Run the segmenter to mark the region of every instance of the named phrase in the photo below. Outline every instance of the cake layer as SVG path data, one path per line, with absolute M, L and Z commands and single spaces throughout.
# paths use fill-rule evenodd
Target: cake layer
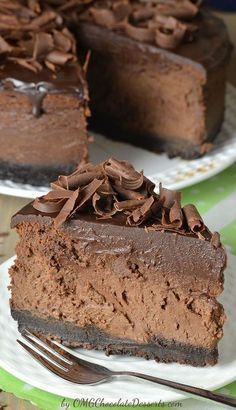
M 226 76 L 226 68 L 230 52 L 230 45 L 225 27 L 221 21 L 215 17 L 205 13 L 196 23 L 199 29 L 194 42 L 182 44 L 174 50 L 168 51 L 147 42 L 138 41 L 131 38 L 119 28 L 112 30 L 108 27 L 97 24 L 90 19 L 79 21 L 77 29 L 78 33 L 79 45 L 92 51 L 88 74 L 88 81 L 90 90 L 92 115 L 91 120 L 91 126 L 97 130 L 117 139 L 128 141 L 154 151 L 167 151 L 170 156 L 180 155 L 184 158 L 194 158 L 202 155 L 213 147 L 214 138 L 221 126 L 224 115 L 224 103 Z
M 217 349 L 198 348 L 176 342 L 173 340 L 167 340 L 157 337 L 151 342 L 147 344 L 136 343 L 130 340 L 112 337 L 93 325 L 85 327 L 81 327 L 77 326 L 72 323 L 53 319 L 46 319 L 25 310 L 12 310 L 11 313 L 14 319 L 18 321 L 18 326 L 20 333 L 26 329 L 42 336 L 57 340 L 68 346 L 90 349 L 103 350 L 108 355 L 115 354 L 142 357 L 146 359 L 153 359 L 157 361 L 168 363 L 175 362 L 197 366 L 213 365 L 217 362 L 218 354 Z

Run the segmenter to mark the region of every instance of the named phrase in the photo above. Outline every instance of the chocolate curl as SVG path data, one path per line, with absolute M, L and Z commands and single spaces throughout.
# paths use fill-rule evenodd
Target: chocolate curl
M 86 54 L 85 60 L 83 64 L 83 70 L 85 74 L 87 74 L 90 61 L 91 57 L 91 50 L 89 50 Z
M 61 209 L 59 213 L 54 220 L 54 223 L 56 227 L 60 226 L 61 225 L 68 219 L 69 219 L 75 207 L 76 202 L 79 196 L 79 191 L 80 193 L 79 187 L 78 189 L 74 191 L 70 197 L 65 203 Z
M 77 59 L 76 58 L 73 54 L 64 52 L 59 50 L 53 50 L 46 56 L 46 60 L 50 63 L 61 66 L 65 65 L 68 61 L 73 60 Z
M 91 7 L 89 11 L 95 23 L 99 25 L 103 26 L 107 28 L 112 28 L 113 25 L 115 25 L 116 21 L 115 15 L 114 15 L 113 11 L 112 11 L 108 9 L 100 9 L 92 7 Z
M 58 25 L 59 24 L 62 24 L 62 19 L 55 11 L 51 10 L 47 10 L 42 13 L 42 14 L 38 16 L 34 19 L 27 25 L 26 26 L 22 26 L 22 29 L 26 31 L 31 30 L 38 30 L 46 26 L 50 23 L 57 20 Z
M 151 197 L 146 199 L 144 203 L 141 207 L 136 209 L 128 216 L 127 220 L 127 224 L 131 225 L 132 226 L 136 226 L 141 225 L 144 221 L 148 219 L 151 214 L 151 208 L 154 203 L 154 198 L 152 195 Z
M 58 11 L 63 12 L 65 12 L 73 10 L 73 9 L 78 12 L 83 12 L 89 5 L 90 4 L 94 3 L 94 0 L 69 0 L 65 2 L 66 1 L 62 0 L 57 2 L 58 4 L 61 3 L 58 8 Z
M 136 25 L 139 23 L 141 23 L 147 20 L 149 20 L 153 18 L 155 14 L 153 7 L 150 6 L 148 9 L 147 7 L 140 9 L 134 10 L 134 11 L 131 15 L 131 21 Z
M 180 205 L 181 199 L 181 192 L 173 190 L 167 189 L 168 188 L 163 188 L 161 182 L 159 185 L 159 191 L 160 199 L 163 203 L 163 206 L 166 208 L 171 208 L 174 204 L 175 201 L 179 203 Z
M 163 48 L 168 49 L 173 49 L 177 47 L 182 41 L 184 37 L 187 30 L 187 26 L 184 24 L 180 22 L 173 17 L 156 16 L 156 20 L 158 24 L 159 27 L 157 27 L 156 32 L 155 40 L 157 45 Z
M 169 215 L 169 219 L 172 226 L 180 229 L 182 227 L 183 223 L 183 215 L 180 203 L 179 201 L 175 199 L 174 203 L 170 210 Z
M 212 236 L 210 241 L 212 245 L 216 248 L 219 248 L 221 246 L 220 235 L 218 232 L 214 232 L 212 235 Z
M 111 184 L 110 183 L 108 179 L 104 179 L 104 181 L 102 185 L 98 188 L 97 192 L 99 195 L 106 196 L 111 196 L 111 194 L 114 198 L 117 194 L 113 189 Z
M 92 172 L 77 173 L 67 176 L 59 176 L 58 180 L 61 186 L 66 189 L 71 189 L 73 190 L 79 187 L 82 187 L 88 184 L 94 180 L 95 178 L 100 179 L 104 178 L 104 176 L 101 171 L 100 175 L 97 172 L 91 171 Z
M 186 219 L 187 224 L 190 230 L 195 233 L 203 231 L 205 227 L 204 223 L 202 219 L 195 206 L 191 204 L 189 204 L 183 207 L 183 212 Z
M 88 201 L 92 199 L 93 196 L 101 185 L 103 184 L 104 180 L 102 180 L 94 179 L 92 182 L 80 190 L 80 197 L 78 202 L 77 203 L 75 208 L 74 209 L 73 214 L 77 211 L 81 209 Z
M 112 4 L 112 9 L 114 13 L 117 22 L 128 18 L 132 10 L 132 8 L 128 0 L 119 0 L 121 1 L 117 1 Z
M 58 190 L 56 191 L 52 191 L 50 192 L 46 195 L 39 198 L 36 198 L 34 202 L 33 203 L 33 207 L 40 212 L 48 214 L 60 212 L 66 201 L 68 199 L 72 196 L 73 192 L 74 191 L 62 191 Z
M 54 29 L 53 32 L 53 37 L 55 48 L 56 48 L 66 53 L 70 52 L 72 49 L 73 43 L 72 38 L 65 34 L 64 31 L 59 31 Z
M 36 62 L 32 60 L 29 60 L 22 58 L 8 57 L 9 62 L 10 61 L 13 61 L 18 64 L 36 73 L 39 71 L 39 67 L 38 64 L 35 64 Z
M 1 35 L 0 38 L 0 54 L 9 53 L 11 53 L 12 49 L 12 46 L 8 43 L 7 42 Z
M 122 199 L 132 199 L 141 200 L 146 198 L 146 195 L 143 194 L 139 192 L 125 189 L 115 183 L 114 185 L 113 185 L 116 192 L 120 195 Z
M 148 28 L 136 26 L 134 26 L 128 23 L 124 22 L 122 23 L 116 25 L 118 26 L 115 27 L 123 29 L 126 34 L 131 38 L 138 41 L 145 42 L 154 42 L 155 40 L 155 30 Z
M 92 198 L 92 204 L 96 214 L 100 216 L 104 219 L 106 218 L 110 218 L 114 215 L 115 215 L 117 211 L 114 206 L 114 202 L 112 197 L 110 196 L 105 198 L 97 193 L 94 193 L 93 197 Z
M 27 1 L 29 9 L 35 13 L 35 14 L 39 14 L 41 11 L 40 5 L 38 1 L 36 0 L 29 0 Z
M 119 161 L 113 158 L 110 159 L 104 163 L 104 170 L 107 176 L 117 181 L 119 181 L 121 187 L 125 189 L 128 189 L 135 190 L 141 187 L 143 183 L 144 179 L 143 175 L 143 171 L 140 173 L 136 171 L 132 165 L 125 161 Z
M 163 207 L 162 211 L 161 222 L 164 227 L 170 226 L 170 225 L 174 228 L 181 228 L 183 224 L 183 214 L 181 208 L 181 193 L 177 191 L 167 189 L 162 187 L 162 184 L 159 185 L 160 197 L 160 203 L 161 201 Z
M 122 212 L 122 211 L 133 210 L 131 209 L 136 208 L 142 206 L 145 202 L 146 201 L 145 199 L 141 200 L 136 200 L 132 199 L 130 200 L 122 201 L 114 203 L 116 204 L 114 205 L 116 210 Z
M 33 57 L 35 60 L 42 57 L 47 55 L 52 49 L 53 51 L 54 44 L 52 35 L 47 33 L 41 32 L 39 33 L 37 33 L 35 37 L 35 42 L 34 46 Z
M 189 0 L 161 0 L 155 2 L 156 6 L 156 11 L 160 14 L 166 16 L 171 16 L 176 18 L 185 19 L 192 18 L 196 16 L 199 11 L 199 6 L 191 1 Z

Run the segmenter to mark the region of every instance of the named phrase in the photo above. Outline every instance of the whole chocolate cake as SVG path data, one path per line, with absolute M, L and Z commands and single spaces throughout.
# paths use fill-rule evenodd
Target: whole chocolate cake
M 71 172 L 79 163 L 87 160 L 88 154 L 88 139 L 86 127 L 86 117 L 88 113 L 88 92 L 84 72 L 77 60 L 76 45 L 74 37 L 67 27 L 60 13 L 50 7 L 47 1 L 29 1 L 25 0 L 9 1 L 2 0 L 0 6 L 0 147 L 0 179 L 7 178 L 17 181 L 39 185 L 47 184 L 61 172 Z
M 121 139 L 154 151 L 165 151 L 171 156 L 179 155 L 185 158 L 194 158 L 202 155 L 213 147 L 214 139 L 222 124 L 224 113 L 226 70 L 231 48 L 226 29 L 222 21 L 208 12 L 200 10 L 200 2 L 188 0 L 78 0 L 70 2 L 59 0 L 15 0 L 10 2 L 2 0 L 0 6 L 0 177 L 35 185 L 46 184 L 60 173 L 70 173 L 79 163 L 88 161 L 88 142 L 86 118 L 89 114 L 88 107 L 88 93 L 84 70 L 79 64 L 77 58 L 77 48 L 82 62 L 91 50 L 91 58 L 88 65 L 88 81 L 91 98 L 91 126 L 109 136 Z
M 20 332 L 25 328 L 34 332 L 60 340 L 67 345 L 104 350 L 108 354 L 119 354 L 139 356 L 158 361 L 186 363 L 196 366 L 212 365 L 216 363 L 218 355 L 217 345 L 222 336 L 225 317 L 223 306 L 215 299 L 223 290 L 223 274 L 226 264 L 226 255 L 218 233 L 211 233 L 204 223 L 195 206 L 190 204 L 181 207 L 181 193 L 163 188 L 161 184 L 157 195 L 154 184 L 127 162 L 111 159 L 101 164 L 80 166 L 72 175 L 59 177 L 48 194 L 27 205 L 12 218 L 12 225 L 20 236 L 15 264 L 10 270 L 11 280 L 11 314 L 18 322 Z
M 200 9 L 201 1 L 181 0 L 99 0 L 92 3 L 84 12 L 74 16 L 74 30 L 77 30 L 79 46 L 92 51 L 88 74 L 92 113 L 91 124 L 96 129 L 109 135 L 155 151 L 165 151 L 171 156 L 177 155 L 189 159 L 201 156 L 213 147 L 215 137 L 221 127 L 224 116 L 226 74 L 231 48 L 226 28 L 223 21 L 208 12 Z

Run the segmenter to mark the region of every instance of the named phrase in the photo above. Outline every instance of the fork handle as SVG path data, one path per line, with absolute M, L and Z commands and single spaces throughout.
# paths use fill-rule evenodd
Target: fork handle
M 140 373 L 125 371 L 115 372 L 114 371 L 114 375 L 124 375 L 131 376 L 139 378 L 146 380 L 175 389 L 188 393 L 207 399 L 212 400 L 216 402 L 225 404 L 232 407 L 236 408 L 236 398 L 231 397 L 226 395 L 216 393 L 200 388 L 195 387 L 172 381 L 163 379 Z

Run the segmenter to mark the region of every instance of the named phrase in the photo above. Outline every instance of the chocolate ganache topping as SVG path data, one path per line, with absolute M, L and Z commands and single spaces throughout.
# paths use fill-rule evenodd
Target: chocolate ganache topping
M 113 30 L 122 31 L 128 36 L 139 41 L 151 43 L 166 49 L 175 49 L 181 42 L 193 40 L 194 35 L 198 28 L 196 24 L 191 23 L 192 19 L 197 16 L 202 0 L 184 0 L 97 0 L 81 15 L 80 19 L 91 20 L 97 24 Z
M 79 166 L 74 173 L 68 176 L 59 176 L 57 181 L 51 184 L 52 190 L 48 194 L 36 199 L 33 203 L 33 207 L 41 213 L 52 214 L 55 226 L 59 226 L 79 213 L 93 214 L 99 219 L 106 219 L 115 217 L 119 213 L 124 216 L 124 223 L 129 226 L 143 226 L 148 231 L 154 230 L 159 231 L 170 231 L 185 235 L 195 236 L 203 240 L 208 240 L 216 247 L 221 246 L 218 232 L 211 234 L 205 225 L 195 206 L 191 204 L 181 207 L 181 193 L 176 191 L 167 189 L 159 185 L 159 194 L 154 192 L 155 185 L 140 172 L 137 172 L 131 164 L 125 161 L 119 161 L 112 158 L 98 165 L 87 164 Z

